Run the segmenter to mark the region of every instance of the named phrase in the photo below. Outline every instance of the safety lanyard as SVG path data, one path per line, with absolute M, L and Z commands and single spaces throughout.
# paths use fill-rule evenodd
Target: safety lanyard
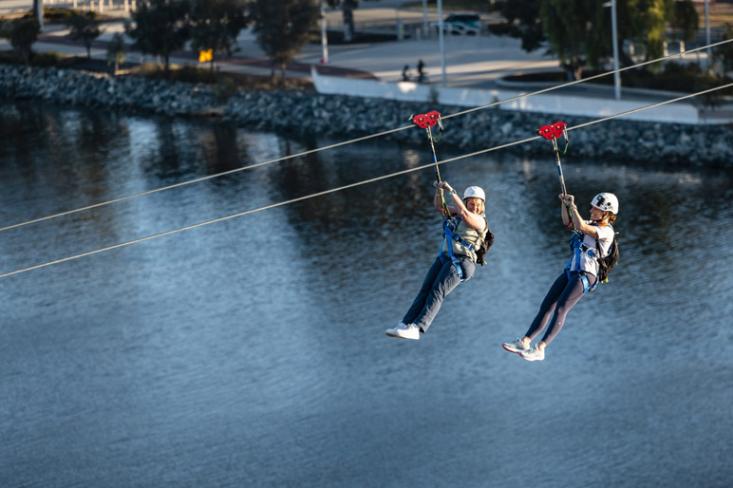
M 431 150 L 435 167 L 437 184 L 442 181 L 437 156 L 432 128 L 437 125 L 441 130 L 443 129 L 440 112 L 435 110 L 425 113 L 417 114 L 410 117 L 411 120 L 418 128 L 425 129 Z M 440 190 L 441 206 L 446 219 L 449 215 L 447 204 L 442 189 Z
M 561 157 L 561 152 L 557 140 L 562 136 L 565 140 L 565 146 L 562 151 L 563 156 L 566 153 L 569 145 L 569 140 L 566 123 L 562 121 L 558 121 L 554 123 L 541 126 L 538 130 L 539 135 L 551 142 L 556 158 L 556 165 L 560 181 L 562 193 L 563 195 L 567 194 L 562 168 Z

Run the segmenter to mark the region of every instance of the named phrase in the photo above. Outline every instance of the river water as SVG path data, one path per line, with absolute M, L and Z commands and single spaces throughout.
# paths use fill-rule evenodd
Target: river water
M 615 191 L 621 199 L 620 236 L 622 259 L 608 284 L 579 303 L 542 363 L 529 363 L 503 351 L 498 344 L 522 335 L 568 254 L 567 237 L 559 222 L 558 183 L 550 150 L 546 158 L 531 159 L 497 153 L 445 165 L 443 174 L 456 188 L 477 183 L 488 190 L 488 219 L 497 239 L 488 264 L 450 297 L 427 335 L 420 342 L 390 340 L 382 332 L 402 318 L 438 248 L 441 218 L 431 209 L 433 173 L 421 171 L 7 278 L 0 281 L 0 487 L 231 487 L 254 486 L 341 487 L 689 486 L 726 487 L 733 486 L 733 274 L 733 171 L 568 159 L 565 166 L 568 188 L 584 203 L 599 191 Z M 288 154 L 331 142 L 251 132 L 224 124 L 54 108 L 26 102 L 0 105 L 0 225 L 7 225 Z M 430 160 L 425 149 L 378 141 L 344 147 L 0 233 L 0 272 L 10 271 L 408 168 Z

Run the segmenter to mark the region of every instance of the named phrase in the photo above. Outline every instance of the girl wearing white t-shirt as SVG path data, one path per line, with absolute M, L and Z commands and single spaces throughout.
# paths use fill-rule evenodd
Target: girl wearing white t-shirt
M 619 207 L 617 197 L 611 193 L 600 193 L 591 200 L 590 221 L 583 220 L 578 211 L 572 195 L 559 195 L 562 202 L 561 213 L 563 224 L 575 233 L 572 242 L 573 254 L 567 263 L 564 271 L 555 281 L 544 299 L 536 316 L 524 337 L 515 341 L 501 344 L 505 350 L 519 354 L 524 360 L 535 361 L 544 360 L 546 348 L 563 327 L 567 314 L 582 297 L 584 293 L 596 285 L 599 265 L 598 258 L 608 256 L 615 234 L 612 225 L 616 219 Z M 530 346 L 533 339 L 544 329 L 547 324 L 547 329 L 542 339 L 535 347 Z

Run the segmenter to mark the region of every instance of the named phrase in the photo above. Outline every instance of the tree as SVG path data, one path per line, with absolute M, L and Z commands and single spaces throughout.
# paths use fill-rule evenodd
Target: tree
M 182 49 L 189 38 L 188 17 L 190 10 L 190 5 L 187 0 L 138 0 L 136 9 L 131 14 L 132 22 L 126 25 L 126 32 L 134 41 L 133 47 L 144 53 L 163 57 L 164 63 L 164 70 L 168 74 L 170 63 L 170 56 L 174 51 Z
M 673 3 L 672 18 L 670 24 L 672 28 L 676 30 L 679 34 L 682 45 L 686 42 L 692 41 L 695 37 L 699 24 L 699 16 L 692 1 L 690 0 L 680 0 Z
M 108 46 L 107 51 L 107 62 L 114 65 L 114 75 L 116 75 L 121 64 L 124 63 L 126 57 L 125 46 L 123 36 L 121 33 L 115 33 Z
M 13 48 L 25 63 L 28 64 L 32 51 L 32 46 L 37 39 L 40 32 L 40 26 L 38 22 L 35 18 L 22 18 L 13 21 L 10 30 L 10 42 Z
M 32 12 L 34 17 L 39 24 L 39 32 L 43 27 L 44 11 L 43 4 L 43 0 L 33 0 L 33 7 Z
M 713 48 L 714 58 L 720 62 L 724 71 L 729 71 L 733 70 L 733 43 L 727 43 Z M 733 38 L 733 24 L 727 23 L 723 26 L 723 39 L 729 39 Z
M 231 56 L 234 44 L 240 31 L 246 24 L 243 0 L 195 0 L 191 14 L 191 32 L 192 46 L 194 50 L 212 50 L 211 67 L 213 71 L 216 54 L 222 51 Z
M 69 37 L 75 41 L 81 41 L 84 45 L 86 49 L 88 58 L 91 59 L 91 46 L 95 39 L 100 36 L 102 32 L 99 27 L 95 12 L 89 12 L 81 13 L 73 12 L 66 22 L 70 28 L 70 32 Z
M 569 79 L 581 79 L 583 67 L 587 65 L 597 65 L 604 46 L 597 38 L 598 24 L 603 22 L 599 18 L 603 13 L 603 8 L 600 2 L 594 2 L 586 0 L 543 0 L 541 4 L 540 15 L 542 19 L 542 25 L 552 50 L 558 57 L 561 64 L 568 74 Z
M 358 7 L 358 0 L 327 0 L 328 5 L 332 8 L 340 6 L 342 10 L 342 14 L 344 34 L 344 42 L 351 42 L 355 31 L 354 20 L 354 15 L 353 11 Z
M 675 0 L 638 0 L 638 2 L 628 2 L 637 4 L 637 12 L 628 12 L 630 16 L 637 15 L 644 29 L 631 39 L 642 41 L 646 48 L 645 59 L 650 59 L 659 57 L 663 55 L 666 36 L 667 22 L 672 16 L 672 5 Z
M 342 13 L 342 18 L 344 42 L 352 42 L 355 33 L 354 12 L 359 6 L 359 0 L 320 0 L 325 2 L 329 7 L 334 8 L 341 7 Z M 486 0 L 464 0 L 463 4 L 465 8 L 473 9 L 474 5 L 487 4 Z M 374 0 L 366 0 L 370 2 Z
M 254 0 L 251 6 L 250 16 L 253 21 L 258 43 L 273 63 L 272 77 L 274 78 L 276 65 L 280 67 L 284 81 L 286 64 L 291 61 L 295 55 L 308 40 L 309 32 L 316 24 L 320 11 L 318 5 L 312 0 L 280 0 L 276 2 L 272 0 Z
M 498 3 L 493 7 L 507 19 L 509 35 L 522 39 L 522 47 L 529 52 L 541 47 L 546 40 L 549 44 L 549 52 L 555 53 L 571 78 L 578 78 L 586 66 L 596 67 L 612 54 L 611 15 L 608 3 L 603 0 L 512 0 Z M 686 37 L 698 23 L 689 12 L 690 0 L 617 0 L 618 30 L 618 44 L 622 65 L 630 65 L 632 61 L 622 48 L 626 39 L 643 46 L 645 57 L 651 59 L 662 55 L 668 25 L 683 30 Z
M 512 0 L 494 3 L 491 8 L 499 12 L 507 21 L 510 36 L 521 39 L 523 49 L 528 52 L 533 51 L 541 47 L 543 42 L 546 41 L 542 25 L 542 19 L 539 13 L 542 0 Z

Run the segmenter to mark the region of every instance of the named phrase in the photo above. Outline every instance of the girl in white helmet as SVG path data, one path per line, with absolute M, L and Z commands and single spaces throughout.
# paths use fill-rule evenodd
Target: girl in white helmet
M 598 257 L 603 258 L 608 255 L 615 235 L 612 225 L 616 219 L 619 209 L 618 198 L 613 193 L 599 193 L 591 200 L 590 221 L 582 219 L 575 204 L 573 195 L 560 195 L 562 221 L 567 228 L 573 230 L 574 234 L 571 244 L 573 255 L 566 265 L 564 272 L 557 278 L 545 297 L 537 314 L 524 337 L 511 342 L 503 343 L 502 347 L 507 351 L 519 354 L 524 360 L 535 361 L 544 360 L 546 348 L 561 330 L 568 313 L 584 294 L 596 285 L 599 268 Z M 547 329 L 540 342 L 534 348 L 531 343 L 547 324 Z
M 434 198 L 434 206 L 442 214 L 446 213 L 442 203 L 441 192 L 448 191 L 452 205 L 447 206 L 447 214 L 444 223 L 445 234 L 441 250 L 426 276 L 420 290 L 402 321 L 396 326 L 385 331 L 388 336 L 405 339 L 419 340 L 420 334 L 427 331 L 442 305 L 445 297 L 463 281 L 470 279 L 475 272 L 478 257 L 477 253 L 487 237 L 488 225 L 485 215 L 485 193 L 479 186 L 470 186 L 465 189 L 462 200 L 446 181 L 436 184 L 436 192 Z

